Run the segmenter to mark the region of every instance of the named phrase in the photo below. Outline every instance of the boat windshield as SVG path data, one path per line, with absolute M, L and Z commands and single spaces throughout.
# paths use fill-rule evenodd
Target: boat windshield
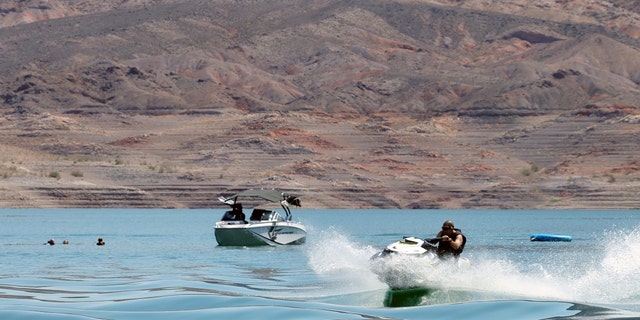
M 280 215 L 278 212 L 272 210 L 264 209 L 259 209 L 257 208 L 252 211 L 250 218 L 251 221 L 280 221 L 284 220 Z

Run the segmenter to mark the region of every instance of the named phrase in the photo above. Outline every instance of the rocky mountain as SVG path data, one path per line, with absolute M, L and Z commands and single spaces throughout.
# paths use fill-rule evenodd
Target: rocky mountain
M 390 0 L 344 1 L 326 0 L 260 1 L 113 0 L 33 1 L 1 1 L 0 6 L 0 169 L 1 173 L 0 204 L 4 207 L 217 207 L 217 195 L 252 187 L 278 188 L 299 194 L 307 208 L 639 208 L 640 181 L 640 8 L 631 0 L 494 0 Z

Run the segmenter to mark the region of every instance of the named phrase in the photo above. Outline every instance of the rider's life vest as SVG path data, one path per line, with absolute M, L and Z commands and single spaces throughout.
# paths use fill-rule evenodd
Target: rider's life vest
M 462 245 L 457 249 L 453 249 L 449 242 L 439 242 L 438 249 L 438 255 L 440 256 L 451 255 L 456 256 L 460 255 L 463 251 L 466 244 L 466 238 L 462 233 L 460 229 L 455 229 L 455 232 L 453 236 L 454 236 L 452 240 L 456 240 L 458 236 L 462 236 Z

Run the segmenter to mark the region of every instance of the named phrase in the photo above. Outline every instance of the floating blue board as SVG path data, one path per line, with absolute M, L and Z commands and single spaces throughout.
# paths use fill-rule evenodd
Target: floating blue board
M 531 234 L 530 239 L 532 241 L 561 241 L 570 242 L 572 239 L 572 237 L 567 235 L 544 234 L 543 234 Z

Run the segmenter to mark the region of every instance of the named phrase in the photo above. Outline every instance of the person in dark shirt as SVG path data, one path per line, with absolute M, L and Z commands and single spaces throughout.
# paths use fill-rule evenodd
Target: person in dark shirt
M 464 249 L 466 242 L 466 237 L 462 233 L 460 229 L 456 229 L 453 222 L 450 220 L 448 220 L 443 223 L 441 231 L 436 235 L 439 240 L 437 251 L 439 257 L 456 257 L 462 253 Z
M 222 219 L 224 221 L 244 221 L 246 224 L 246 217 L 244 213 L 243 212 L 243 208 L 241 203 L 237 203 L 232 206 L 232 210 L 230 211 L 225 212 L 225 214 Z

